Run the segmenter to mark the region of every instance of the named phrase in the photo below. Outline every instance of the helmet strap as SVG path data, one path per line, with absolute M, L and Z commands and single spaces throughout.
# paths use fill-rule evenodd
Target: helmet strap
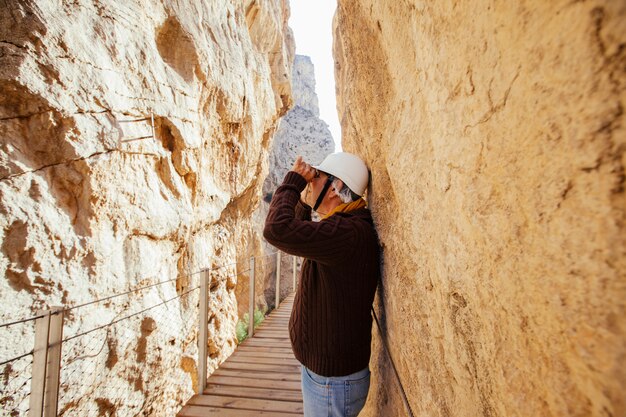
M 329 175 L 324 186 L 319 195 L 313 208 L 313 211 L 317 211 L 318 208 L 321 204 L 328 190 L 334 179 L 334 176 L 330 175 Z

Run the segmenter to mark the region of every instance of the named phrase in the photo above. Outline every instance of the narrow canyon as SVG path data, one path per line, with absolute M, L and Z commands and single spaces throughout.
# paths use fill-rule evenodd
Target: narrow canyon
M 626 417 L 626 248 L 625 207 L 626 2 L 619 0 L 494 1 L 338 0 L 333 26 L 336 91 L 343 149 L 361 156 L 372 172 L 367 196 L 382 246 L 382 277 L 375 300 L 369 400 L 360 416 L 487 417 Z M 50 308 L 64 307 L 59 416 L 174 416 L 197 389 L 199 284 L 202 270 L 209 270 L 208 371 L 209 375 L 237 348 L 236 325 L 248 309 L 251 256 L 258 259 L 255 306 L 272 308 L 274 264 L 263 262 L 273 250 L 261 236 L 268 201 L 298 153 L 317 163 L 335 148 L 327 125 L 320 119 L 311 61 L 296 54 L 288 0 L 145 1 L 93 0 L 23 0 L 0 2 L 0 362 L 19 357 L 0 366 L 0 408 L 10 416 L 27 415 L 35 327 L 31 318 Z M 281 294 L 290 292 L 290 260 L 285 259 Z

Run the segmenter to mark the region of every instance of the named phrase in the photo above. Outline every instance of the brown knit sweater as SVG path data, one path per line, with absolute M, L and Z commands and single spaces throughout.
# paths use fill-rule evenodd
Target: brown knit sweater
M 306 184 L 305 178 L 291 170 L 274 194 L 264 228 L 264 237 L 273 245 L 284 252 L 305 258 L 303 264 L 289 324 L 290 337 L 295 357 L 305 366 L 317 374 L 325 376 L 342 376 L 357 372 L 368 366 L 370 355 L 372 317 L 370 311 L 380 274 L 379 251 L 378 241 L 369 210 L 364 208 L 346 213 L 337 213 L 319 222 L 311 221 L 311 209 L 300 202 L 300 195 Z

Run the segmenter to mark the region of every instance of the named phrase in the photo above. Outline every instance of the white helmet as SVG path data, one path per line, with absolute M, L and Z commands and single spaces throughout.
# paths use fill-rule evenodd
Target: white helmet
M 345 152 L 339 152 L 328 155 L 319 166 L 313 166 L 317 169 L 340 179 L 349 187 L 351 191 L 362 197 L 367 187 L 368 181 L 368 169 L 364 162 L 357 156 L 353 154 Z

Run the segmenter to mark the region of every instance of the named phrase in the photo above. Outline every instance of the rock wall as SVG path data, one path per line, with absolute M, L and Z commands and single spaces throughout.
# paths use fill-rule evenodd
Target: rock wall
M 297 156 L 302 155 L 306 160 L 316 164 L 321 162 L 325 156 L 334 151 L 334 142 L 327 123 L 320 119 L 319 106 L 315 86 L 315 76 L 313 64 L 309 56 L 296 55 L 292 72 L 294 107 L 281 119 L 279 127 L 274 137 L 269 156 L 270 169 L 263 186 L 265 200 L 269 200 L 268 193 L 272 193 L 281 184 L 284 177 L 291 168 Z
M 466 4 L 454 2 L 339 0 L 334 24 L 337 89 L 344 149 L 362 155 L 372 169 L 370 200 L 383 249 L 384 277 L 375 308 L 415 416 L 625 416 L 626 254 L 624 214 L 626 39 L 626 3 L 617 0 L 553 1 L 524 0 L 514 4 L 483 0 Z M 375 335 L 371 394 L 363 416 L 408 415 L 377 329 Z
M 315 79 L 314 66 L 309 56 L 296 55 L 294 63 L 292 75 L 294 106 L 281 120 L 273 141 L 269 155 L 269 173 L 263 184 L 263 193 L 264 197 L 255 215 L 258 233 L 262 234 L 265 219 L 269 209 L 269 203 L 274 191 L 282 182 L 284 177 L 291 168 L 297 156 L 302 155 L 305 160 L 318 165 L 329 154 L 333 152 L 335 146 L 332 135 L 326 122 L 319 118 L 319 109 L 317 95 L 315 89 Z M 263 260 L 269 266 L 265 271 L 265 297 L 267 304 L 273 307 L 275 305 L 276 257 Z M 281 298 L 293 291 L 293 257 L 284 255 L 281 260 Z M 275 248 L 265 242 L 264 247 L 266 255 L 276 252 Z
M 37 310 L 57 305 L 75 308 L 66 312 L 64 335 L 69 338 L 103 325 L 102 329 L 73 339 L 63 345 L 60 414 L 65 415 L 174 415 L 196 387 L 198 287 L 200 269 L 210 268 L 209 373 L 236 346 L 237 294 L 247 294 L 247 274 L 236 275 L 235 262 L 243 272 L 250 255 L 261 253 L 261 237 L 253 230 L 251 216 L 261 196 L 262 180 L 266 176 L 268 147 L 278 120 L 292 105 L 290 77 L 295 48 L 288 24 L 288 0 L 180 1 L 153 2 L 108 0 L 63 2 L 25 0 L 6 3 L 0 10 L 0 260 L 0 323 L 35 315 Z M 29 383 L 14 389 L 32 370 L 26 360 L 3 368 L 2 409 L 18 413 L 27 409 Z M 33 347 L 33 326 L 30 322 L 0 329 L 2 361 L 27 351 Z M 124 296 L 81 307 L 86 302 L 127 292 Z

